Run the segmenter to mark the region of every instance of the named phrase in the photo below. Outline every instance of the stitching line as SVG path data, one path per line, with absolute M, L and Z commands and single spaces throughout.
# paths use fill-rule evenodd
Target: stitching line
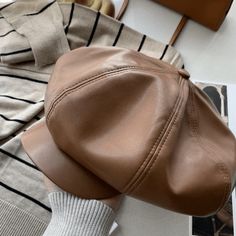
M 230 177 L 226 167 L 223 162 L 218 163 L 213 159 L 211 158 L 212 161 L 215 162 L 219 170 L 219 172 L 222 176 L 224 180 L 228 180 L 225 185 L 224 190 L 224 194 L 223 192 L 222 198 L 220 202 L 218 210 L 219 208 L 220 210 L 223 206 L 223 205 L 227 198 L 227 196 L 230 191 Z M 208 149 L 206 149 L 204 145 L 203 146 L 199 135 L 198 130 L 199 125 L 198 124 L 197 119 L 191 119 L 192 121 L 190 124 L 193 122 L 194 126 L 192 126 L 193 130 L 193 132 L 198 141 L 199 145 L 207 152 L 208 152 L 209 156 L 211 156 L 211 154 Z M 192 110 L 194 113 L 194 94 L 192 90 L 191 92 L 191 96 Z M 196 104 L 195 108 L 196 108 L 195 112 L 197 116 L 200 112 L 197 103 L 195 103 Z M 214 151 L 208 144 L 209 149 L 214 153 Z M 193 86 L 192 89 L 194 89 Z M 221 161 L 220 159 L 219 161 Z
M 143 163 L 136 171 L 133 175 L 133 176 L 129 182 L 128 180 L 128 182 L 124 188 L 123 192 L 124 191 L 130 191 L 130 188 L 132 188 L 132 186 L 134 181 L 137 182 L 140 177 L 140 172 L 142 172 L 143 165 L 144 167 L 148 161 L 149 162 L 153 155 L 152 155 L 155 151 L 156 147 L 164 132 L 167 128 L 172 117 L 178 102 L 180 94 L 179 94 L 173 109 L 168 115 L 169 118 L 168 119 L 166 123 L 161 131 L 159 136 L 155 143 L 153 145 L 151 149 L 151 150 L 148 155 L 145 159 Z M 181 80 L 180 82 L 182 82 Z
M 160 140 L 160 142 L 162 142 L 161 146 L 160 146 L 156 156 L 155 156 L 154 160 L 152 160 L 146 165 L 150 164 L 150 167 L 146 167 L 146 171 L 143 171 L 143 175 L 139 177 L 136 180 L 132 185 L 129 190 L 129 192 L 131 192 L 141 184 L 145 179 L 150 172 L 157 160 L 159 160 L 158 156 L 160 153 L 162 149 L 162 148 L 167 140 L 172 129 L 173 129 L 173 125 L 172 124 L 171 130 L 170 128 L 167 132 L 168 125 L 169 126 L 174 116 L 173 124 L 176 122 L 177 116 L 178 118 L 178 113 L 176 114 L 178 108 L 181 104 L 183 91 L 182 89 L 180 93 L 175 105 L 174 109 L 169 122 L 164 132 L 166 132 L 167 133 L 162 136 L 160 135 L 158 139 L 159 140 L 160 138 L 165 138 L 164 139 Z M 181 82 L 181 87 L 183 86 L 184 80 L 183 78 Z M 155 155 L 156 151 L 155 149 L 155 151 L 152 156 L 152 157 Z M 155 143 L 155 146 L 157 146 L 157 143 Z
M 227 168 L 225 167 L 223 163 L 222 164 L 220 163 L 218 164 L 217 165 L 218 169 L 219 167 L 220 172 L 223 177 L 223 178 L 226 182 L 224 189 L 224 193 L 221 201 L 219 205 L 218 210 L 222 208 L 224 205 L 224 204 L 227 200 L 228 193 L 230 192 L 230 178 L 228 174 Z
M 49 108 L 48 114 L 46 118 L 47 122 L 49 120 L 52 112 L 55 108 L 58 103 L 58 101 L 59 103 L 64 96 L 68 94 L 66 93 L 77 88 L 78 87 L 90 82 L 104 76 L 110 75 L 113 72 L 117 72 L 123 69 L 125 69 L 125 66 L 124 68 L 112 69 L 105 72 L 101 74 L 96 74 L 90 77 L 87 77 L 83 80 L 79 82 L 74 84 L 67 88 L 62 90 L 59 95 L 55 97 L 51 103 L 51 106 Z
M 59 102 L 66 96 L 69 94 L 70 94 L 70 90 L 75 90 L 81 86 L 89 84 L 94 81 L 100 79 L 98 78 L 105 77 L 105 78 L 109 75 L 114 74 L 117 72 L 122 72 L 130 69 L 131 70 L 138 70 L 136 69 L 152 71 L 160 73 L 162 73 L 162 74 L 167 72 L 170 74 L 176 74 L 175 71 L 171 71 L 163 69 L 160 72 L 158 69 L 141 67 L 135 66 L 124 66 L 126 67 L 122 67 L 110 70 L 105 72 L 101 74 L 97 74 L 91 77 L 86 78 L 78 83 L 75 84 L 61 91 L 61 92 L 52 102 L 47 115 L 46 121 L 49 121 L 51 114 L 56 107 Z

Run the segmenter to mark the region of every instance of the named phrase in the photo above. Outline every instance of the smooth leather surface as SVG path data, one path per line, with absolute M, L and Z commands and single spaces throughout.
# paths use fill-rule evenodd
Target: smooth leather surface
M 56 145 L 70 158 L 116 190 L 136 198 L 173 211 L 191 215 L 204 216 L 214 213 L 222 207 L 228 198 L 235 184 L 236 158 L 236 139 L 223 122 L 209 98 L 189 80 L 189 74 L 184 70 L 178 70 L 173 66 L 131 50 L 111 47 L 92 47 L 76 49 L 62 56 L 57 62 L 47 88 L 45 100 L 45 109 L 47 126 Z M 50 176 L 61 188 L 68 189 L 68 183 L 65 179 L 75 178 L 72 172 L 65 169 L 64 174 L 60 175 L 63 165 L 52 173 L 46 166 L 53 166 L 53 162 L 57 161 L 57 156 L 50 156 L 51 151 L 47 151 L 52 161 L 42 160 L 37 165 L 45 174 Z M 34 151 L 37 142 L 32 141 L 33 135 L 42 149 L 47 141 L 48 135 L 44 138 L 30 129 L 23 137 L 23 144 L 26 150 L 34 161 L 40 156 L 40 150 L 38 146 L 37 156 Z M 85 195 L 89 198 L 96 198 L 92 186 L 85 176 L 72 181 L 70 187 L 71 193 L 81 196 Z M 86 183 L 88 187 L 78 194 L 76 181 Z M 114 190 L 108 189 L 103 190 L 105 194 L 109 194 Z M 46 149 L 51 149 L 49 144 Z
M 109 185 L 100 179 L 91 172 L 86 169 L 77 162 L 76 162 L 57 147 L 46 125 L 45 120 L 42 121 L 30 129 L 23 135 L 22 140 L 25 148 L 28 155 L 33 157 L 33 161 L 36 165 L 40 167 L 47 176 L 49 178 L 63 188 L 63 190 L 75 194 L 73 195 L 78 195 L 82 198 L 91 198 L 102 199 L 111 197 L 120 193 Z
M 233 0 L 153 0 L 182 14 L 188 16 L 188 17 L 213 30 L 218 30 L 225 18 L 232 4 Z

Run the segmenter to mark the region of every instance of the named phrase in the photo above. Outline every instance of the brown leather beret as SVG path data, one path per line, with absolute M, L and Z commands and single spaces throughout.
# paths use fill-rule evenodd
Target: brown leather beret
M 200 216 L 212 214 L 222 207 L 230 195 L 235 183 L 236 157 L 236 144 L 234 136 L 223 122 L 209 98 L 189 80 L 189 74 L 184 70 L 179 70 L 165 62 L 152 58 L 131 50 L 112 47 L 93 47 L 76 49 L 62 56 L 57 62 L 47 88 L 45 100 L 45 107 L 46 119 L 28 130 L 22 137 L 23 146 L 36 165 L 53 181 L 64 190 L 83 198 L 92 198 L 99 199 L 113 196 L 120 192 L 130 196 L 176 212 Z

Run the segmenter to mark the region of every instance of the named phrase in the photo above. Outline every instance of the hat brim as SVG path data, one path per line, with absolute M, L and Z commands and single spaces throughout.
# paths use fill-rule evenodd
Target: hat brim
M 58 186 L 62 189 L 81 198 L 92 199 L 99 199 L 108 198 L 119 194 L 119 192 L 106 183 L 100 179 L 95 175 L 75 161 L 58 148 L 53 139 L 48 129 L 45 121 L 43 120 L 38 123 L 24 133 L 21 138 L 21 141 L 25 150 L 28 155 L 40 170 L 51 180 Z

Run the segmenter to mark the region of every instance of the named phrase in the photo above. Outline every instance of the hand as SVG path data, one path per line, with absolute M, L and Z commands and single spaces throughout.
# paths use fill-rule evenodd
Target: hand
M 115 11 L 115 7 L 112 1 L 110 0 L 75 0 L 75 2 L 86 6 L 91 8 L 91 9 L 99 11 L 104 14 L 108 15 L 112 17 L 114 17 Z
M 113 211 L 117 211 L 119 208 L 121 203 L 124 196 L 123 194 L 120 194 L 113 197 L 99 200 L 100 201 L 104 203 L 113 209 Z M 44 175 L 44 182 L 49 192 L 58 192 L 65 191 L 63 190 L 55 184 L 49 179 Z

